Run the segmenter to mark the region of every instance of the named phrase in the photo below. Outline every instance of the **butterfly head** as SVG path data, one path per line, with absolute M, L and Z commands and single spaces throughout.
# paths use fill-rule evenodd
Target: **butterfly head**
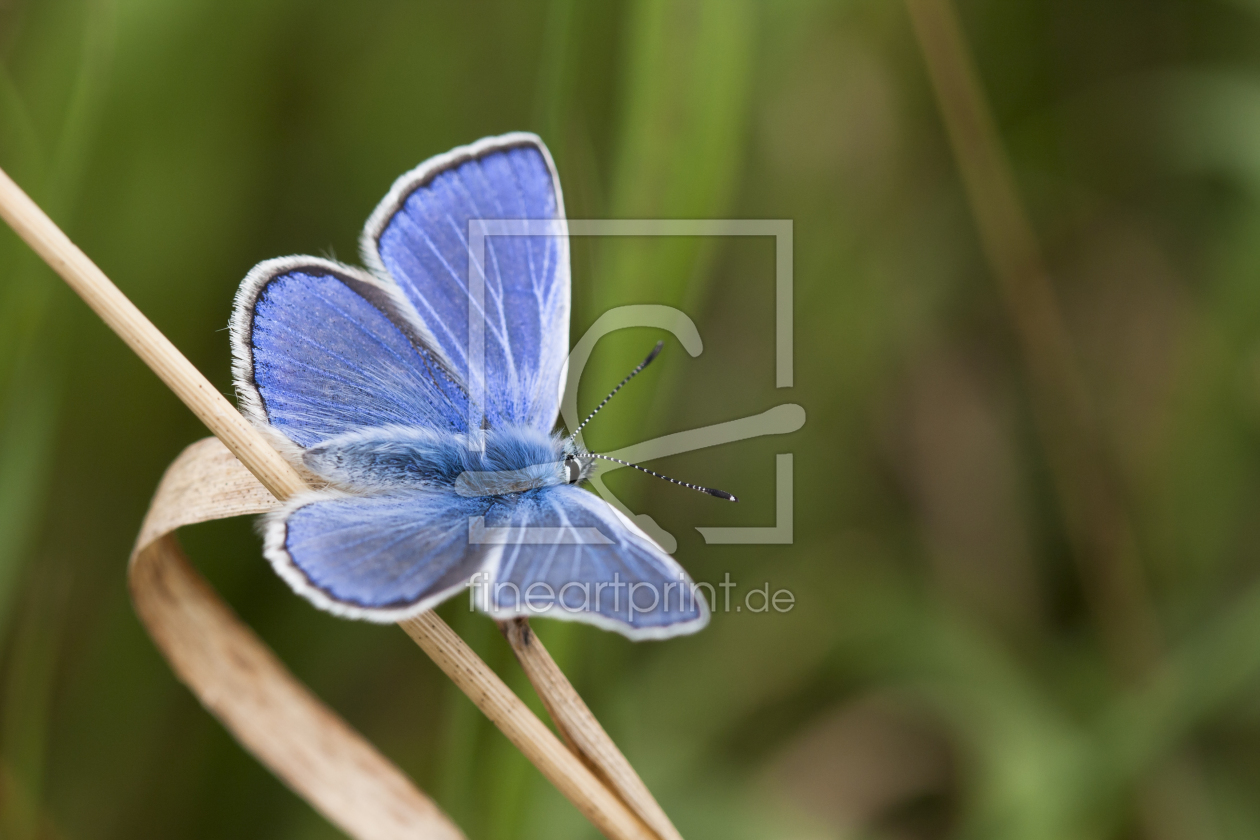
M 574 455 L 567 455 L 564 461 L 565 475 L 565 480 L 567 484 L 576 484 L 581 480 L 582 466 Z
M 580 442 L 576 441 L 572 436 L 559 441 L 562 458 L 563 483 L 570 485 L 578 484 L 592 476 L 595 471 L 595 459 Z

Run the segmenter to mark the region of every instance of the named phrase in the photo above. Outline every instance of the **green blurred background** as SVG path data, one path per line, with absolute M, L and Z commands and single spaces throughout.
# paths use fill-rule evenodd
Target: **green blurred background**
M 792 589 L 798 602 L 788 614 L 719 613 L 699 636 L 637 645 L 591 628 L 536 621 L 537 629 L 687 838 L 1260 838 L 1260 3 L 1255 0 L 964 0 L 959 11 L 1032 220 L 1043 243 L 1118 492 L 1160 634 L 1158 662 L 1133 675 L 1110 659 L 1075 556 L 1019 347 L 986 261 L 904 6 L 895 2 L 753 2 L 749 0 L 303 3 L 289 0 L 10 0 L 0 5 L 0 163 L 220 388 L 230 391 L 227 324 L 234 288 L 253 263 L 281 253 L 322 253 L 355 260 L 359 227 L 395 177 L 428 156 L 488 134 L 533 129 L 555 153 L 571 218 L 791 218 L 795 224 L 795 387 L 775 390 L 771 240 L 575 241 L 573 340 L 609 305 L 669 302 L 696 319 L 706 351 L 693 360 L 676 343 L 590 427 L 587 441 L 603 450 L 796 402 L 809 413 L 802 431 L 663 459 L 654 468 L 739 494 L 735 507 L 621 470 L 608 485 L 678 537 L 678 557 L 697 579 Z M 175 679 L 134 616 L 125 590 L 125 560 L 161 470 L 205 429 L 7 229 L 0 231 L 0 836 L 7 838 L 326 838 L 338 833 L 245 754 Z M 415 778 L 473 838 L 590 838 L 592 829 L 397 629 L 334 620 L 293 596 L 264 563 L 250 522 L 232 520 L 187 530 L 184 545 L 222 594 L 301 677 Z M 796 453 L 793 546 L 706 546 L 694 526 L 773 524 L 775 452 Z M 630 329 L 601 342 L 581 386 L 581 406 L 592 406 L 662 334 Z M 493 623 L 452 602 L 441 612 L 522 695 L 531 693 Z

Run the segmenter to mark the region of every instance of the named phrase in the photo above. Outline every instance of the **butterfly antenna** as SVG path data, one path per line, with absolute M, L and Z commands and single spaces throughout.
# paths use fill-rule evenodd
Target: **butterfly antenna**
M 581 456 L 583 457 L 597 458 L 614 462 L 631 467 L 663 480 L 733 502 L 738 501 L 737 497 L 723 491 L 677 480 L 636 464 L 606 455 L 591 453 Z
M 658 341 L 654 348 L 644 360 L 630 372 L 582 422 L 567 439 L 571 441 L 575 439 L 577 435 L 604 406 L 610 401 L 612 397 L 634 377 L 650 364 L 663 349 L 664 341 Z

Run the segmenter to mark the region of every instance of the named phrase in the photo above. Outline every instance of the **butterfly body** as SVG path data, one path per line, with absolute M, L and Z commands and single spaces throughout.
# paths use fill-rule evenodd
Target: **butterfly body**
M 365 270 L 315 257 L 288 257 L 259 263 L 240 285 L 231 326 L 236 386 L 241 407 L 289 459 L 312 476 L 315 489 L 289 501 L 264 521 L 264 553 L 281 576 L 310 602 L 337 615 L 390 622 L 425 611 L 481 579 L 487 586 L 476 607 L 498 618 L 536 614 L 539 591 L 551 598 L 542 614 L 590 623 L 635 638 L 661 638 L 697 630 L 708 621 L 708 607 L 680 566 L 630 520 L 579 484 L 593 472 L 593 456 L 555 431 L 567 370 L 570 289 L 566 225 L 558 177 L 547 149 L 535 135 L 513 134 L 483 140 L 432 159 L 399 179 L 367 223 L 362 239 Z M 524 220 L 541 225 L 521 235 L 475 236 L 483 220 Z
M 566 458 L 577 456 L 580 462 L 585 452 L 555 433 L 546 434 L 525 425 L 484 431 L 484 450 L 473 450 L 466 435 L 396 425 L 367 429 L 338 436 L 305 450 L 302 463 L 315 475 L 352 492 L 358 492 L 408 488 L 453 491 L 465 497 L 509 496 L 521 492 L 574 483 L 588 477 L 592 469 L 588 460 L 574 479 L 565 465 Z

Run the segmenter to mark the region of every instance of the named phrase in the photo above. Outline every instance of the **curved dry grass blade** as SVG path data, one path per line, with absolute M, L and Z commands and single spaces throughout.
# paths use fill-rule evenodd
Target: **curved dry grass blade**
M 632 766 L 605 731 L 530 627 L 527 618 L 517 618 L 499 625 L 551 718 L 567 744 L 626 805 L 663 840 L 682 840 L 681 836 Z
M 215 438 L 209 438 L 189 446 L 168 469 L 156 493 L 129 564 L 129 585 L 137 614 L 178 675 L 248 751 L 328 819 L 356 840 L 460 840 L 464 835 L 434 803 L 356 731 L 312 694 L 234 614 L 191 566 L 173 534 L 178 527 L 214 519 L 263 512 L 279 504 Z

